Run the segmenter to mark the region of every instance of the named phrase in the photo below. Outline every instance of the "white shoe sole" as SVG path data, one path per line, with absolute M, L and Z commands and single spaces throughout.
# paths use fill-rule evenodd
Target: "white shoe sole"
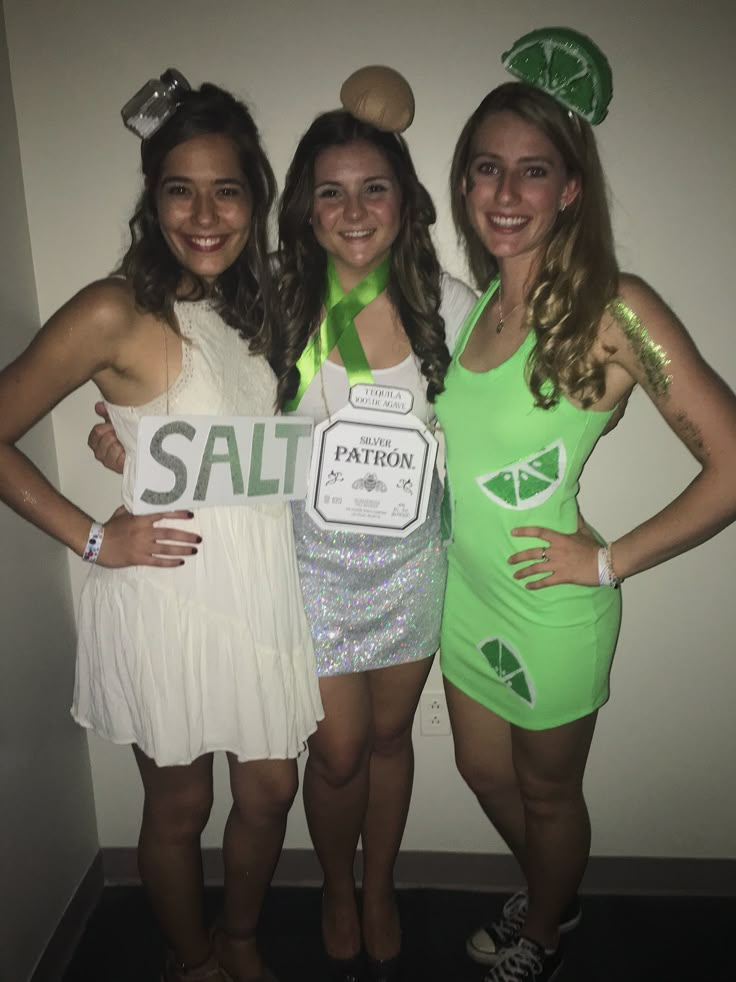
M 493 943 L 485 928 L 479 928 L 469 936 L 466 942 L 466 952 L 470 959 L 477 964 L 488 966 L 494 966 L 500 958 L 500 950 L 489 951 L 487 946 Z M 582 909 L 579 904 L 576 914 L 571 918 L 561 923 L 559 929 L 560 934 L 564 934 L 577 928 L 582 918 Z

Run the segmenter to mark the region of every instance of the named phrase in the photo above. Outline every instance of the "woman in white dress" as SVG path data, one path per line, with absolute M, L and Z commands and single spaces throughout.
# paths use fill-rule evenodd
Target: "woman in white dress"
M 412 722 L 438 644 L 447 561 L 440 528 L 441 485 L 435 478 L 425 523 L 405 538 L 318 529 L 299 501 L 293 508 L 299 572 L 315 648 L 325 718 L 309 741 L 303 798 L 310 831 L 324 874 L 322 933 L 329 977 L 336 982 L 351 982 L 365 975 L 373 982 L 396 980 L 402 971 L 401 932 L 392 876 L 409 808 L 413 777 Z M 368 103 L 383 125 L 342 110 L 320 114 L 301 138 L 287 175 L 280 210 L 279 288 L 282 323 L 279 345 L 280 399 L 286 410 L 312 417 L 317 424 L 346 405 L 352 375 L 337 350 L 326 351 L 319 369 L 310 379 L 299 357 L 320 333 L 327 272 L 331 269 L 346 292 L 387 266 L 387 280 L 354 319 L 358 342 L 374 382 L 410 391 L 415 415 L 431 423 L 433 397 L 441 391 L 451 343 L 476 299 L 470 288 L 441 272 L 429 233 L 436 216 L 433 203 L 418 178 L 406 142 L 385 125 L 385 116 L 410 117 L 400 100 L 381 95 Z M 88 439 L 98 459 L 111 469 L 119 469 L 126 455 L 111 420 L 94 428 Z M 397 77 L 390 69 L 363 69 L 352 77 L 368 78 L 368 88 L 396 85 Z M 353 869 L 358 842 L 363 846 L 362 905 L 358 910 Z
M 170 949 L 164 979 L 252 982 L 270 978 L 254 939 L 259 911 L 283 842 L 287 814 L 297 789 L 296 756 L 322 716 L 311 641 L 300 592 L 288 504 L 247 506 L 131 515 L 138 421 L 145 415 L 263 416 L 274 414 L 277 381 L 265 357 L 273 348 L 266 234 L 276 184 L 248 109 L 223 90 L 208 84 L 180 95 L 175 112 L 142 142 L 143 190 L 131 222 L 132 242 L 117 276 L 86 286 L 51 318 L 24 353 L 0 374 L 0 498 L 22 515 L 92 563 L 80 604 L 78 661 L 73 713 L 78 722 L 114 742 L 132 745 L 145 793 L 139 852 L 140 873 Z M 54 488 L 15 445 L 25 432 L 69 393 L 91 379 L 98 386 L 126 453 L 122 505 L 105 524 L 98 524 Z M 233 801 L 224 836 L 225 893 L 223 918 L 212 939 L 204 921 L 200 837 L 212 805 L 212 761 L 215 750 L 227 751 Z

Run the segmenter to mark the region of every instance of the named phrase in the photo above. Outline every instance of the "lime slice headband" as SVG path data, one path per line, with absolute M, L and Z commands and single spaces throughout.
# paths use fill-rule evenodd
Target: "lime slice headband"
M 521 37 L 502 56 L 503 65 L 509 72 L 522 81 L 544 91 L 564 106 L 595 126 L 606 117 L 613 90 L 611 69 L 605 55 L 590 38 L 569 28 L 550 27 L 536 30 Z

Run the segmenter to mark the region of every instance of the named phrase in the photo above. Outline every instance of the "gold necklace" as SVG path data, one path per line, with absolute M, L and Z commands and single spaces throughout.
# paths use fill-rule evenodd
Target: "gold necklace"
M 524 304 L 524 299 L 518 303 L 504 316 L 502 302 L 502 289 L 501 282 L 499 279 L 499 312 L 500 316 L 495 329 L 496 334 L 500 334 L 504 327 L 505 319 L 509 318 L 516 310 Z

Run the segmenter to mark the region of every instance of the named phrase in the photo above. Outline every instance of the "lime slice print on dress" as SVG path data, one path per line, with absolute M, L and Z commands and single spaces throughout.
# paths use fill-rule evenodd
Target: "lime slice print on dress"
M 525 510 L 537 507 L 550 498 L 555 491 L 559 487 L 566 470 L 566 450 L 562 440 L 558 440 L 538 452 L 499 470 L 476 478 L 483 492 L 497 504 L 513 510 Z
M 594 125 L 605 119 L 612 96 L 612 76 L 610 66 L 604 54 L 589 37 L 568 28 L 551 27 L 535 30 L 518 39 L 502 57 L 503 63 L 509 72 L 525 82 L 541 89 Z
M 533 683 L 518 653 L 509 645 L 497 637 L 491 637 L 478 644 L 478 649 L 485 657 L 492 671 L 498 676 L 500 681 L 531 707 L 535 705 L 536 695 Z

